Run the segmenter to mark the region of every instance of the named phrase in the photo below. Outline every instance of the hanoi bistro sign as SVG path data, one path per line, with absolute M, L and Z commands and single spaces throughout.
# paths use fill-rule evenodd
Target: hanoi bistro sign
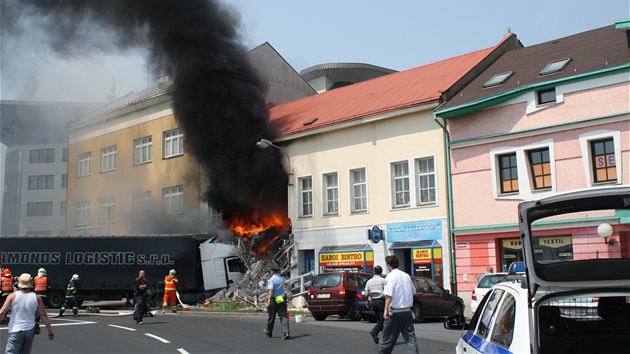
M 416 222 L 393 224 L 387 224 L 387 242 L 405 242 L 427 240 L 440 240 L 442 237 L 442 220 L 432 220 L 434 221 Z

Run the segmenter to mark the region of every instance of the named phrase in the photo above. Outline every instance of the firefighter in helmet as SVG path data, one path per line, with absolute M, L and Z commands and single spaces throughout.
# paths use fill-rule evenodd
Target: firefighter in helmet
M 79 306 L 77 296 L 77 289 L 76 287 L 79 280 L 79 274 L 74 274 L 68 284 L 66 292 L 65 301 L 62 307 L 58 316 L 62 317 L 64 312 L 68 307 L 72 306 L 73 316 L 78 318 L 78 310 Z
M 37 274 L 38 274 L 34 279 L 34 291 L 37 295 L 41 297 L 44 303 L 46 303 L 47 295 L 48 291 L 50 287 L 48 282 L 47 273 L 44 268 L 39 268 Z
M 169 273 L 164 279 L 164 294 L 162 308 L 162 314 L 166 312 L 166 309 L 170 301 L 172 313 L 177 313 L 177 302 L 176 298 L 177 294 L 176 294 L 178 282 L 176 275 L 176 271 L 174 269 L 170 269 Z
M 1 304 L 5 304 L 4 303 L 8 295 L 14 291 L 14 280 L 11 274 L 11 272 L 9 268 L 4 268 L 1 273 Z

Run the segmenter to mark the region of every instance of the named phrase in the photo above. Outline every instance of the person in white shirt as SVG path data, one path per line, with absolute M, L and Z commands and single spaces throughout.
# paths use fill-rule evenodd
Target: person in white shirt
M 382 275 L 382 267 L 377 265 L 374 269 L 375 275 L 366 282 L 365 289 L 365 294 L 367 298 L 366 307 L 372 308 L 377 317 L 377 323 L 370 332 L 374 342 L 379 345 L 378 335 L 383 329 L 383 322 L 384 324 L 383 314 L 385 306 L 385 296 L 383 292 L 386 280 Z
M 50 340 L 54 339 L 55 335 L 52 329 L 50 321 L 41 298 L 31 291 L 32 283 L 32 278 L 30 274 L 24 273 L 19 277 L 18 284 L 19 291 L 14 292 L 7 296 L 6 301 L 0 310 L 0 321 L 10 309 L 12 312 L 8 328 L 9 335 L 7 340 L 6 353 L 9 354 L 17 353 L 22 354 L 28 354 L 31 352 L 36 326 L 36 315 L 38 312 L 40 317 L 44 322 L 48 331 L 48 336 Z
M 409 275 L 399 270 L 399 262 L 397 257 L 393 255 L 389 255 L 385 259 L 389 273 L 386 278 L 386 283 L 383 292 L 385 296 L 384 323 L 383 334 L 379 349 L 379 354 L 384 353 L 388 354 L 392 352 L 399 335 L 402 334 L 405 341 L 409 353 L 418 353 L 418 350 L 413 321 L 412 309 L 413 303 L 413 296 L 415 292 L 415 287 Z

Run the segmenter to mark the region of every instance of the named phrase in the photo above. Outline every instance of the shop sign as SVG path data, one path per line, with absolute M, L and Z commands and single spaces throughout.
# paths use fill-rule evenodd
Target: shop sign
M 571 236 L 556 236 L 552 237 L 538 237 L 534 238 L 534 244 L 538 246 L 543 246 L 551 248 L 562 248 L 560 247 L 568 246 L 572 244 Z M 503 247 L 506 248 L 519 250 L 522 249 L 521 239 L 503 239 L 502 242 Z
M 368 265 L 373 263 L 373 251 L 356 251 L 354 252 L 344 252 L 322 253 L 319 254 L 319 260 L 320 266 L 325 267 L 334 267 L 357 266 L 363 267 L 365 261 Z
M 414 264 L 430 264 L 431 262 L 432 257 L 431 252 L 431 248 L 423 248 L 421 249 L 413 249 L 413 260 Z
M 442 240 L 442 220 L 433 220 L 433 221 L 390 224 L 387 225 L 387 240 L 390 242 L 406 242 L 422 240 Z

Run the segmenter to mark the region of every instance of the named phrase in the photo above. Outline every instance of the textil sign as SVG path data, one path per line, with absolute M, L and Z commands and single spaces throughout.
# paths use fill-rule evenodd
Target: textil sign
M 405 242 L 423 240 L 441 240 L 442 236 L 442 220 L 432 220 L 434 221 L 404 223 L 396 224 L 387 224 L 387 242 Z

